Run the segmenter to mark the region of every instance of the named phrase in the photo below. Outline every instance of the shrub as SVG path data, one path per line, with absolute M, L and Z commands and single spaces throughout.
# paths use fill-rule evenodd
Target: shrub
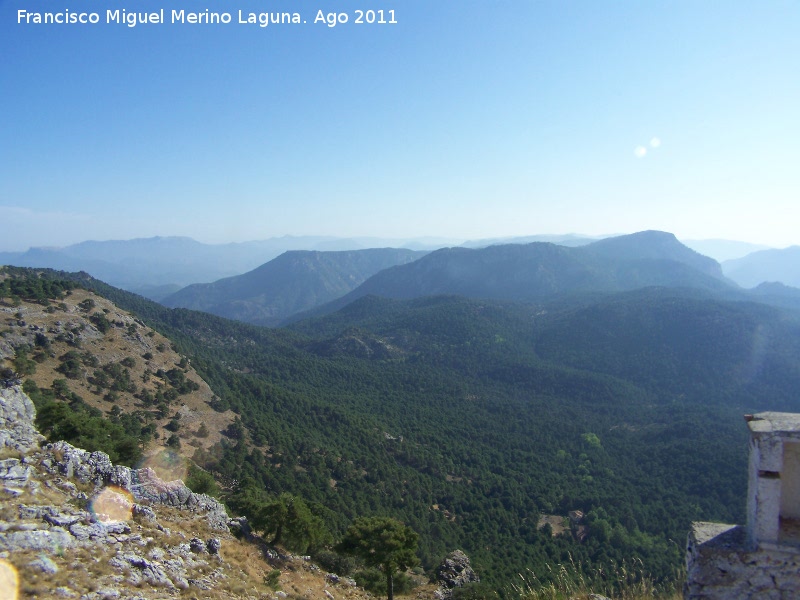
M 274 590 L 278 590 L 280 588 L 279 581 L 281 571 L 277 569 L 274 569 L 264 576 L 264 583 L 269 587 Z
M 320 550 L 313 555 L 314 561 L 320 566 L 327 571 L 342 576 L 350 576 L 355 570 L 359 563 L 355 557 L 340 554 L 331 550 Z
M 16 356 L 13 361 L 14 368 L 19 375 L 25 376 L 34 374 L 36 371 L 36 363 L 32 359 L 28 357 L 27 349 L 17 349 Z
M 359 571 L 354 574 L 353 578 L 359 586 L 376 595 L 386 596 L 388 592 L 387 586 L 386 575 L 378 569 L 372 568 Z M 394 574 L 393 580 L 394 594 L 402 595 L 410 593 L 414 587 L 414 582 L 409 576 L 401 572 Z
M 104 314 L 100 313 L 93 313 L 89 319 L 101 333 L 106 333 L 111 328 L 111 324 Z
M 216 497 L 219 493 L 219 487 L 211 474 L 195 465 L 191 465 L 184 485 L 190 488 L 193 492 L 205 494 Z
M 96 307 L 96 303 L 93 299 L 89 298 L 89 299 L 84 300 L 77 305 L 82 311 L 86 312 L 90 311 Z

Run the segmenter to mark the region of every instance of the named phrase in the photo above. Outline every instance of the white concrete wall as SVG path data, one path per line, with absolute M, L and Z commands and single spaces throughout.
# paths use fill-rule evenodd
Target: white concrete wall
M 748 483 L 747 508 L 747 518 L 746 525 L 748 544 L 754 548 L 757 542 L 755 534 L 756 530 L 756 516 L 758 504 L 758 476 L 760 461 L 760 456 L 759 445 L 756 438 L 751 437 L 750 441 L 749 462 Z
M 782 481 L 781 474 L 783 467 L 783 441 L 778 435 L 759 435 L 753 437 L 751 444 L 748 501 L 748 536 L 750 544 L 754 546 L 760 542 L 777 543 L 779 538 Z

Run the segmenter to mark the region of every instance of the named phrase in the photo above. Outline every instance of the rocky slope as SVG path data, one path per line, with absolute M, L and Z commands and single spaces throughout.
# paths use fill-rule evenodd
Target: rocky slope
M 173 419 L 177 422 L 182 454 L 191 457 L 197 448 L 210 449 L 221 440 L 221 432 L 233 422 L 235 415 L 229 411 L 221 413 L 210 408 L 214 393 L 196 373 L 187 359 L 174 351 L 169 340 L 145 325 L 142 321 L 103 298 L 83 289 L 77 289 L 50 306 L 23 301 L 17 306 L 0 303 L 0 367 L 4 360 L 40 388 L 51 388 L 56 380 L 63 382 L 67 389 L 81 397 L 86 403 L 108 414 L 112 409 L 137 416 L 153 425 L 156 436 L 149 444 L 147 454 L 154 454 L 163 449 L 172 432 L 166 428 Z M 21 354 L 26 356 L 24 369 L 14 363 Z M 197 434 L 201 424 L 206 424 L 201 436 Z M 165 402 L 159 401 L 159 391 Z
M 0 598 L 15 598 L 14 585 L 22 598 L 141 599 L 183 598 L 338 599 L 360 600 L 370 597 L 347 579 L 325 573 L 302 557 L 289 556 L 266 546 L 249 533 L 246 520 L 229 518 L 224 507 L 213 498 L 192 492 L 180 481 L 164 482 L 149 468 L 135 469 L 113 465 L 103 452 L 90 453 L 63 442 L 41 445 L 44 440 L 33 425 L 34 405 L 18 386 L 0 389 Z

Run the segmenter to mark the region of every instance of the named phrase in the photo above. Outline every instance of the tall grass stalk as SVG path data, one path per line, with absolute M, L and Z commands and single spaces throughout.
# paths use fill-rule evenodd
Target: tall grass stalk
M 589 600 L 593 594 L 605 596 L 614 600 L 680 600 L 683 576 L 679 572 L 671 583 L 657 585 L 644 569 L 641 560 L 635 559 L 614 565 L 609 572 L 600 567 L 587 575 L 577 567 L 570 556 L 569 564 L 546 565 L 547 572 L 540 577 L 529 568 L 525 574 L 519 574 L 520 583 L 512 583 L 513 594 L 508 596 L 519 596 L 520 600 Z

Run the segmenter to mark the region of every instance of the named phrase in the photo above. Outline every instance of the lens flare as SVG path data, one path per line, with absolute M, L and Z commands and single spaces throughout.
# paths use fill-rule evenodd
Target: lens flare
M 2 559 L 0 559 L 0 598 L 11 600 L 18 600 L 19 582 L 17 571 L 13 565 Z
M 112 523 L 131 520 L 134 502 L 133 496 L 127 490 L 114 486 L 109 486 L 100 491 L 91 501 L 91 511 L 95 516 L 96 520 L 103 523 Z
M 174 451 L 165 449 L 147 458 L 141 466 L 144 468 L 151 468 L 160 479 L 165 482 L 169 482 L 179 480 L 185 480 L 188 472 L 188 467 L 186 459 L 182 456 Z

